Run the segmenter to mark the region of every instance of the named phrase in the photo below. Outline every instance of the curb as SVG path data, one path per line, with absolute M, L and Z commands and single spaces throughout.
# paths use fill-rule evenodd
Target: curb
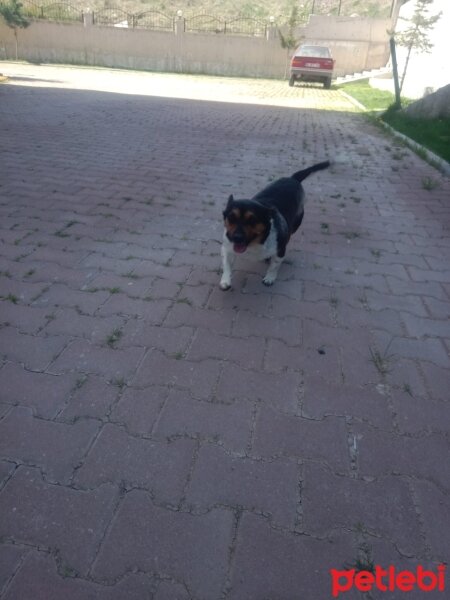
M 367 108 L 357 100 L 353 97 L 341 89 L 339 89 L 340 93 L 345 96 L 347 100 L 348 100 L 355 106 L 361 110 L 365 112 L 367 112 Z
M 419 151 L 423 156 L 418 155 L 438 170 L 448 176 L 450 176 L 450 164 L 446 160 L 435 154 L 427 148 L 391 127 L 391 126 L 380 119 L 378 121 L 384 129 L 388 131 L 396 137 L 400 139 L 410 148 L 415 151 Z

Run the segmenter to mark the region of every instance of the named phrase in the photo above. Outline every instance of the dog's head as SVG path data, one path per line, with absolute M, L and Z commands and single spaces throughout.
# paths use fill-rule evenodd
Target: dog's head
M 259 203 L 253 200 L 235 200 L 231 194 L 225 209 L 223 213 L 226 236 L 233 245 L 234 252 L 244 253 L 248 246 L 264 243 L 269 233 L 274 210 Z

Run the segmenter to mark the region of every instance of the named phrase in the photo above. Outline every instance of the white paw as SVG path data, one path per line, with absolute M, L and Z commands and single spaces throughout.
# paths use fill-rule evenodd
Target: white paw
M 262 283 L 266 286 L 272 286 L 275 281 L 275 278 L 271 277 L 265 276 L 262 281 Z
M 219 285 L 221 290 L 225 291 L 230 289 L 231 287 L 231 282 L 230 282 L 226 280 L 221 280 Z

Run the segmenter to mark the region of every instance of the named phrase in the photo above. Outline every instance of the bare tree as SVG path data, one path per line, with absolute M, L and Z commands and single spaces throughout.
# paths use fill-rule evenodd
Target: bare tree
M 22 4 L 17 0 L 9 0 L 9 2 L 5 4 L 0 4 L 0 13 L 9 28 L 13 29 L 15 38 L 15 58 L 18 59 L 18 28 L 24 29 L 30 25 L 30 23 L 22 13 Z
M 410 24 L 402 31 L 394 34 L 394 38 L 397 44 L 407 48 L 407 55 L 400 84 L 400 92 L 403 86 L 412 51 L 423 52 L 430 52 L 433 46 L 429 38 L 429 34 L 441 16 L 441 12 L 431 16 L 427 13 L 434 0 L 417 0 L 415 10 L 411 18 L 405 20 Z
M 300 40 L 295 37 L 294 31 L 298 21 L 298 15 L 299 11 L 297 6 L 293 4 L 290 16 L 288 22 L 288 31 L 284 34 L 278 27 L 278 33 L 280 41 L 281 47 L 286 50 L 286 56 L 285 71 L 284 78 L 286 78 L 287 74 L 291 51 L 295 49 L 299 43 Z

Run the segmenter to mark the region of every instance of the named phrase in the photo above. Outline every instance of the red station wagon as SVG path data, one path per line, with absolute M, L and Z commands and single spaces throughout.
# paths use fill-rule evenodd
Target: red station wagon
M 335 62 L 332 57 L 329 48 L 321 46 L 303 45 L 297 48 L 291 61 L 289 86 L 293 86 L 296 80 L 315 82 L 323 82 L 324 87 L 328 90 L 331 86 L 334 64 Z

